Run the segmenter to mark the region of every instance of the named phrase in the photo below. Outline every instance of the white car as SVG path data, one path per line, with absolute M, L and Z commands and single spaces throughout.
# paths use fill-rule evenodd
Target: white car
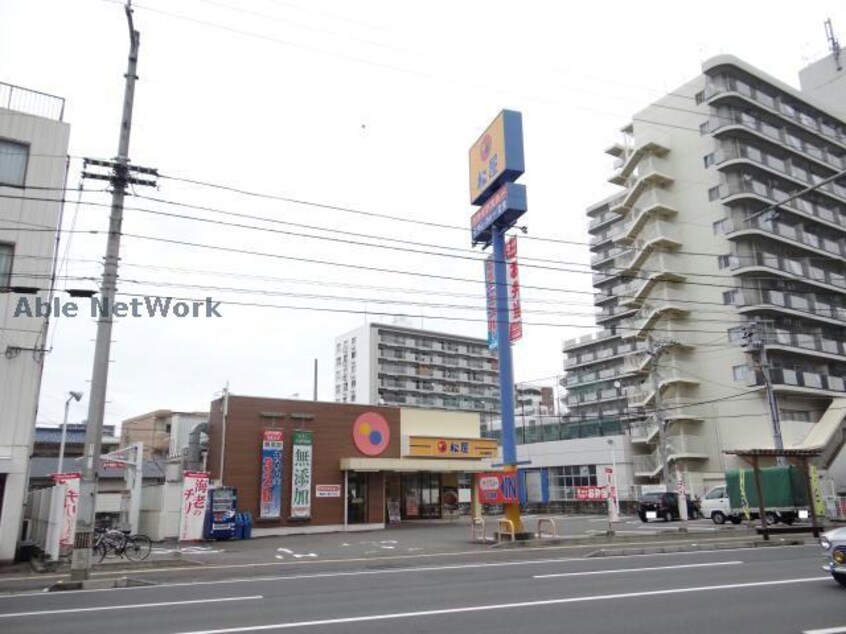
M 716 524 L 723 524 L 732 517 L 730 501 L 728 495 L 726 485 L 720 485 L 712 488 L 705 494 L 700 503 L 700 510 L 703 518 L 710 518 Z
M 825 571 L 830 573 L 835 580 L 841 585 L 846 586 L 846 527 L 831 530 L 824 533 L 820 538 L 820 543 L 824 549 L 826 554 L 826 564 L 822 567 Z

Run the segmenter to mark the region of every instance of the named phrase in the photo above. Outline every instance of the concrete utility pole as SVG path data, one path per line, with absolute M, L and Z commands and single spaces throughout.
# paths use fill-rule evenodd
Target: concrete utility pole
M 763 377 L 771 421 L 774 444 L 775 449 L 780 451 L 784 449 L 783 440 L 780 425 L 780 416 L 776 397 L 772 385 L 765 341 L 762 335 L 762 323 L 755 321 L 743 330 L 744 347 L 752 356 L 755 369 L 760 370 Z M 776 461 L 777 465 L 782 466 L 786 465 L 786 459 L 782 456 L 777 456 Z
M 149 185 L 151 181 L 144 181 L 130 177 L 131 170 L 155 175 L 155 170 L 130 167 L 128 156 L 140 35 L 133 27 L 131 0 L 127 0 L 125 11 L 128 22 L 130 42 L 118 152 L 115 161 L 93 161 L 86 159 L 86 164 L 112 168 L 112 173 L 107 176 L 83 172 L 83 177 L 109 180 L 112 186 L 112 199 L 107 246 L 101 290 L 101 308 L 98 321 L 80 489 L 79 509 L 71 569 L 71 579 L 78 582 L 87 579 L 90 573 L 93 530 L 95 525 L 95 512 L 101 445 L 112 334 L 113 316 L 112 311 L 115 299 L 118 270 L 120 240 L 125 192 L 128 182 Z
M 658 370 L 659 361 L 661 356 L 666 349 L 674 345 L 678 345 L 676 341 L 668 339 L 659 339 L 650 342 L 647 352 L 651 358 L 651 371 L 653 388 L 655 393 L 655 414 L 659 435 L 659 455 L 661 462 L 663 483 L 669 488 L 670 484 L 670 477 L 668 461 L 668 449 L 665 425 L 663 415 L 663 408 Z

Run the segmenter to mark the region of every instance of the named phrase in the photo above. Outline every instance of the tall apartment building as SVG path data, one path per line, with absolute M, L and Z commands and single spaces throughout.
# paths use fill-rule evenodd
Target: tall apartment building
M 0 448 L 0 562 L 12 560 L 20 535 L 27 483 L 27 476 L 44 359 L 48 319 L 17 310 L 20 299 L 31 305 L 38 299 L 48 302 L 53 271 L 56 241 L 61 212 L 61 203 L 44 201 L 51 198 L 60 199 L 65 183 L 69 129 L 69 125 L 62 122 L 64 99 L 5 84 L 0 82 L 0 195 L 0 292 Z
M 744 346 L 744 329 L 755 323 L 764 341 L 785 447 L 823 447 L 823 466 L 838 473 L 846 404 L 846 81 L 834 58 L 829 56 L 801 72 L 802 90 L 797 90 L 734 57 L 721 55 L 704 63 L 702 74 L 636 114 L 622 130 L 624 138 L 606 151 L 616 158 L 610 180 L 623 191 L 587 209 L 598 333 L 564 343 L 567 425 L 580 428 L 580 436 L 628 432 L 634 475 L 640 483 L 661 481 L 663 462 L 656 415 L 656 384 L 667 429 L 666 456 L 671 470 L 684 469 L 695 491 L 723 478 L 723 470 L 737 465 L 726 449 L 774 447 L 774 438 L 761 368 Z M 662 339 L 665 343 L 655 371 L 649 345 Z
M 339 402 L 393 405 L 479 412 L 484 431 L 493 419 L 499 417 L 499 391 L 498 358 L 488 349 L 486 340 L 402 326 L 371 323 L 335 338 L 335 400 Z

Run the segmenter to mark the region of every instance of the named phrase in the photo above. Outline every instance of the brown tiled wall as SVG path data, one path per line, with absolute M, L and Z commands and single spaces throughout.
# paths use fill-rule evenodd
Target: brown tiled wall
M 340 458 L 366 457 L 355 448 L 352 433 L 353 423 L 360 414 L 370 411 L 379 412 L 388 422 L 391 435 L 389 445 L 379 458 L 400 458 L 400 412 L 398 408 L 230 396 L 223 484 L 237 488 L 239 510 L 249 511 L 254 519 L 254 524 L 261 527 L 342 524 L 344 508 L 343 492 L 341 498 L 316 498 L 312 491 L 312 520 L 289 520 L 291 487 L 291 431 L 305 429 L 313 432 L 313 484 L 343 484 L 343 472 L 339 469 Z M 282 499 L 282 517 L 278 520 L 262 520 L 258 518 L 259 506 L 260 460 L 263 429 L 278 429 L 284 432 Z M 220 443 L 222 428 L 222 398 L 211 403 L 208 464 L 212 480 L 219 478 Z M 384 478 L 382 473 L 370 473 L 368 480 L 368 522 L 384 522 Z M 289 416 L 275 421 L 260 416 L 260 412 L 310 414 L 315 418 L 309 421 L 291 420 Z

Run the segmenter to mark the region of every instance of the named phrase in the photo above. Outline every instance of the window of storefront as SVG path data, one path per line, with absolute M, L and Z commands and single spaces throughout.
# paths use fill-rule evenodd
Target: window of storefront
M 440 493 L 441 483 L 439 474 L 404 474 L 402 478 L 402 519 L 431 518 L 441 518 L 441 506 Z
M 567 465 L 559 467 L 553 467 L 549 469 L 549 491 L 551 500 L 576 500 L 576 487 L 585 486 L 597 486 L 596 465 Z

